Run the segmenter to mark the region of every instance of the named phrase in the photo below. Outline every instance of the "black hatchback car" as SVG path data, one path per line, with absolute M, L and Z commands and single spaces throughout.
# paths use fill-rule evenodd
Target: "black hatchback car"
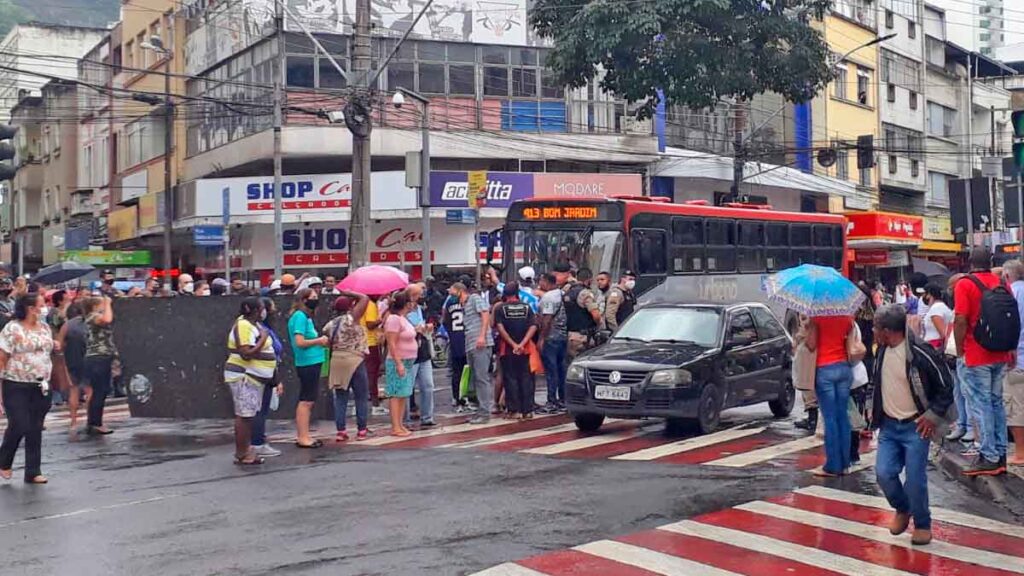
M 718 427 L 722 410 L 766 402 L 776 417 L 788 417 L 794 405 L 795 392 L 791 379 L 792 348 L 789 336 L 771 311 L 759 302 L 729 305 L 703 304 L 656 304 L 639 309 L 623 323 L 607 343 L 581 355 L 569 366 L 566 387 L 567 406 L 579 430 L 590 431 L 598 429 L 606 417 L 623 418 L 664 417 L 671 428 L 694 427 L 701 433 L 709 433 Z

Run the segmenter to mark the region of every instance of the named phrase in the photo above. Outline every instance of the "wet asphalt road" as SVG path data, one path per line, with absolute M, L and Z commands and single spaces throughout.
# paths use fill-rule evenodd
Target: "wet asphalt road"
M 452 575 L 469 573 L 500 563 L 613 535 L 637 531 L 815 483 L 808 473 L 770 466 L 753 469 L 729 469 L 627 461 L 559 459 L 541 456 L 471 450 L 336 448 L 308 451 L 280 442 L 285 453 L 260 468 L 242 469 L 231 464 L 232 441 L 228 422 L 122 421 L 113 437 L 69 443 L 62 430 L 49 430 L 44 438 L 44 468 L 52 483 L 42 488 L 11 481 L 0 485 L 0 574 L 211 574 Z M 964 493 L 959 485 L 932 471 L 932 504 L 1014 522 L 1004 511 Z M 827 483 L 828 486 L 877 495 L 871 471 Z M 729 421 L 770 420 L 765 406 L 732 413 Z M 272 429 L 287 432 L 287 424 L 278 423 Z M 329 430 L 333 424 L 321 422 L 320 430 Z

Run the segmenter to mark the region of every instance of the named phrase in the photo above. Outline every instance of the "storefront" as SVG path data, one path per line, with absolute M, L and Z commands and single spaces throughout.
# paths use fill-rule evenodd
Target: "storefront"
M 305 271 L 342 273 L 348 265 L 351 206 L 351 175 L 347 174 L 286 175 L 282 182 L 284 228 L 281 240 L 285 268 L 295 272 Z M 185 216 L 174 223 L 179 240 L 197 226 L 220 225 L 225 203 L 230 217 L 232 269 L 252 272 L 254 278 L 264 281 L 274 266 L 273 177 L 261 176 L 199 180 L 184 190 L 179 212 Z M 418 206 L 416 190 L 405 186 L 405 172 L 398 171 L 373 173 L 371 184 L 370 261 L 401 266 L 417 278 L 421 273 L 423 242 L 422 211 Z M 479 211 L 479 228 L 482 233 L 501 228 L 511 202 L 536 197 L 593 198 L 642 194 L 642 180 L 639 174 L 578 174 L 488 172 L 487 205 Z M 430 181 L 431 219 L 430 248 L 434 274 L 441 270 L 472 269 L 479 254 L 483 261 L 485 245 L 475 234 L 477 227 L 471 218 L 453 218 L 453 212 L 466 209 L 467 172 L 434 171 Z M 181 256 L 192 266 L 211 271 L 223 271 L 223 248 L 195 246 Z
M 955 271 L 961 268 L 962 245 L 954 239 L 951 223 L 948 218 L 940 218 L 924 217 L 924 226 L 923 239 L 912 256 L 942 264 L 951 271 Z
M 847 245 L 850 250 L 851 278 L 855 280 L 878 281 L 891 285 L 901 281 L 905 281 L 910 271 L 911 263 L 910 252 L 917 249 L 923 240 L 924 228 L 924 221 L 922 217 L 887 212 L 872 211 L 847 213 Z

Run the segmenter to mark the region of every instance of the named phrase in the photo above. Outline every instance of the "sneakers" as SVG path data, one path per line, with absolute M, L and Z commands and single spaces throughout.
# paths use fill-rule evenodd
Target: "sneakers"
M 438 426 L 436 422 L 432 420 L 423 420 L 425 421 L 421 421 L 420 426 L 422 428 L 426 428 Z
M 899 535 L 904 533 L 908 529 L 911 517 L 909 513 L 895 512 L 889 528 L 891 535 Z
M 362 441 L 367 439 L 371 434 L 369 430 L 367 429 L 363 429 L 358 431 L 356 438 L 357 441 Z
M 283 453 L 281 451 L 274 448 L 268 444 L 261 445 L 256 445 L 252 446 L 255 456 L 265 458 L 270 457 L 275 457 L 280 455 Z
M 387 408 L 383 406 L 376 406 L 372 408 L 371 413 L 372 416 L 386 416 L 390 414 Z
M 550 402 L 536 411 L 541 414 L 554 414 L 558 413 L 559 407 L 557 403 Z
M 968 457 L 977 457 L 980 453 L 980 445 L 976 443 L 971 443 L 963 448 L 961 451 L 961 455 Z
M 955 441 L 959 440 L 965 436 L 967 432 L 967 429 L 962 428 L 958 425 L 954 425 L 954 427 L 950 431 L 944 438 L 949 441 Z
M 968 431 L 960 438 L 960 442 L 965 444 L 969 444 L 973 443 L 977 440 L 973 431 Z
M 490 422 L 490 418 L 485 416 L 476 416 L 469 421 L 469 424 L 474 425 L 486 424 Z
M 926 545 L 930 543 L 932 538 L 931 530 L 927 529 L 919 529 L 915 528 L 912 535 L 911 542 L 914 545 Z
M 983 457 L 979 455 L 971 466 L 964 470 L 964 475 L 972 477 L 977 476 L 995 476 L 1005 473 L 1006 469 L 1005 463 L 997 462 L 989 462 Z
M 342 430 L 337 432 L 335 441 L 340 443 L 349 440 L 349 435 L 346 430 Z

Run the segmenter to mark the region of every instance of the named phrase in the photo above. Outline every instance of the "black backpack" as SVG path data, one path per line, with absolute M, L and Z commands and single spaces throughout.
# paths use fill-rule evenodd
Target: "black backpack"
M 994 352 L 1008 352 L 1017 349 L 1020 336 L 1021 322 L 1016 300 L 1010 290 L 1001 282 L 990 290 L 974 275 L 967 276 L 981 291 L 980 315 L 973 331 L 974 338 L 982 348 Z

